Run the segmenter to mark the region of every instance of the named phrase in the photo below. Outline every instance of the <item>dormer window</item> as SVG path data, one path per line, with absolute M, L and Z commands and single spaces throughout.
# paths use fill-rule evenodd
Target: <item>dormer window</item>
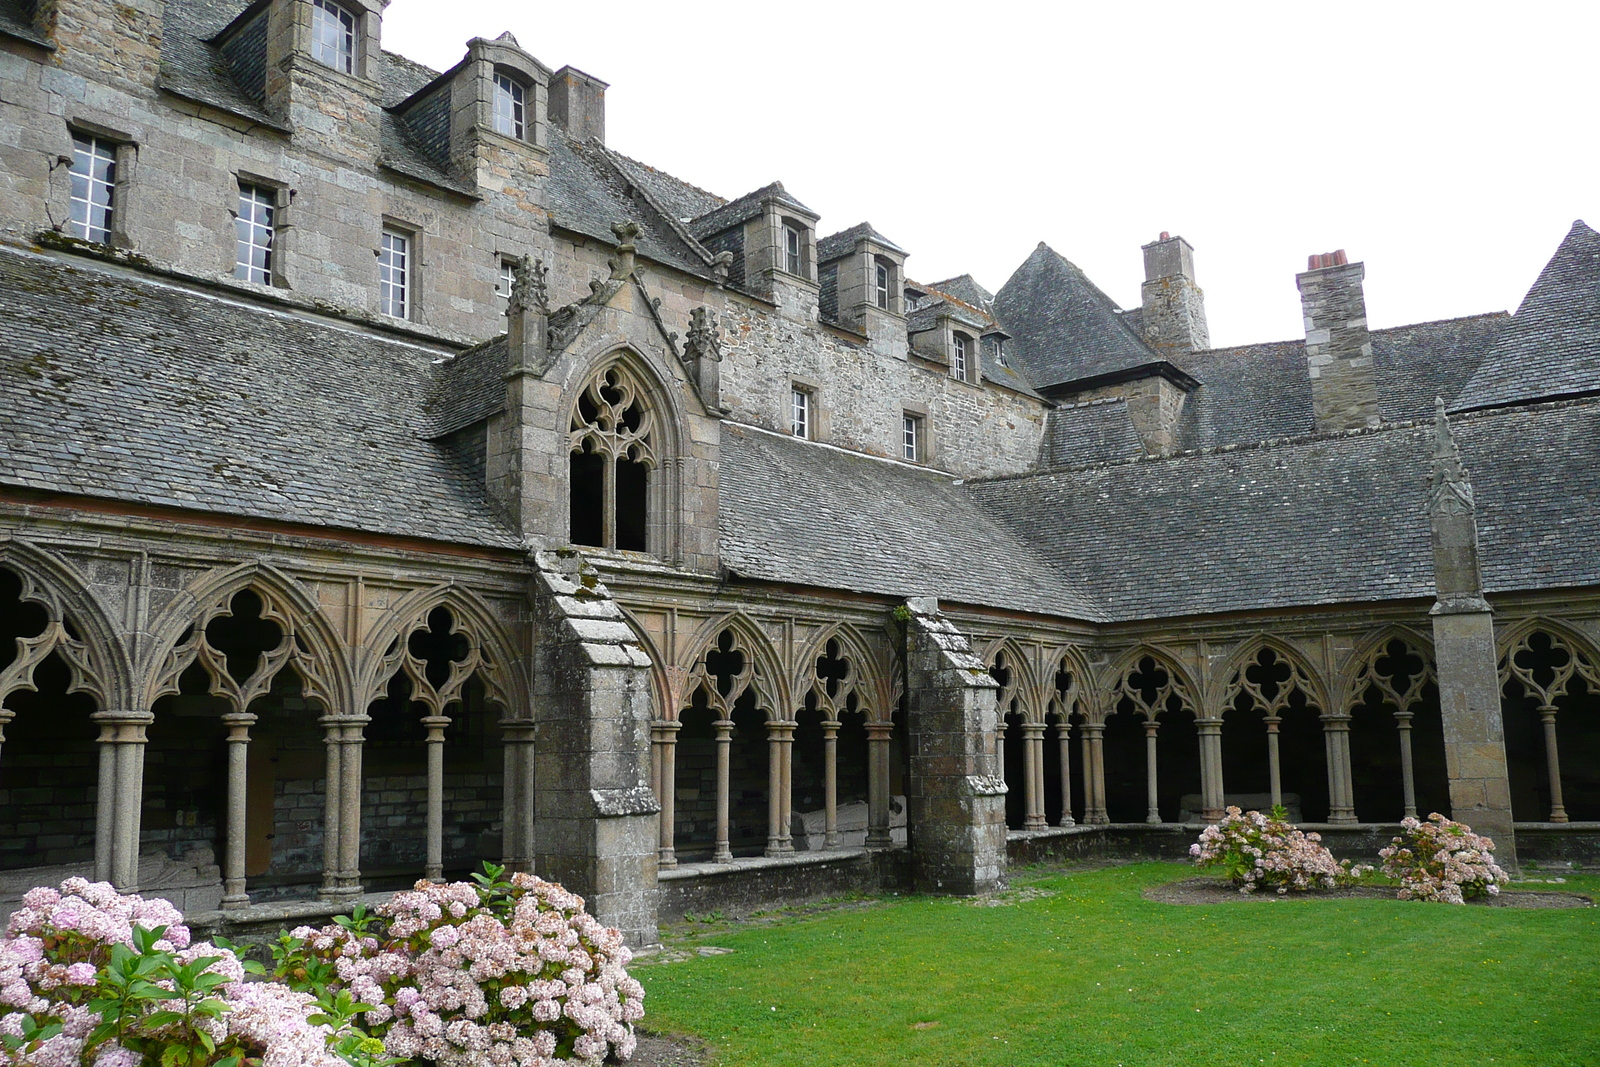
M 496 132 L 520 140 L 525 139 L 526 121 L 526 90 L 523 84 L 497 69 L 494 74 L 494 99 L 493 124 Z
M 970 338 L 965 334 L 956 331 L 953 336 L 952 363 L 952 375 L 959 380 L 969 381 L 968 365 L 969 367 Z
M 891 274 L 889 266 L 880 260 L 874 262 L 875 270 L 875 299 L 876 305 L 879 309 L 888 310 L 890 306 L 890 282 Z
M 804 276 L 803 236 L 799 227 L 786 222 L 783 226 L 785 261 L 785 269 L 791 274 Z
M 355 65 L 356 19 L 352 13 L 330 0 L 313 0 L 311 50 L 314 59 L 325 65 L 348 74 L 353 74 Z

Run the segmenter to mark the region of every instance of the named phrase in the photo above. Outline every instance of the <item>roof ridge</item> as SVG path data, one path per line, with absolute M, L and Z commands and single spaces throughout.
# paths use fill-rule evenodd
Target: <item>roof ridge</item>
M 640 197 L 672 230 L 709 267 L 713 265 L 714 258 L 711 252 L 694 237 L 683 223 L 670 212 L 640 183 L 634 180 L 612 156 L 612 151 L 597 137 L 588 142 L 598 149 L 600 155 L 634 193 Z
M 611 147 L 605 146 L 608 152 L 654 173 L 662 175 L 707 196 L 719 201 L 718 207 L 724 206 L 731 201 L 698 185 L 683 179 L 661 168 L 654 166 Z

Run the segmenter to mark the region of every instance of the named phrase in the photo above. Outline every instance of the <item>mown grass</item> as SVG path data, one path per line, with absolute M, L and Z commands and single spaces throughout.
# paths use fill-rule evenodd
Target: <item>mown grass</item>
M 951 899 L 899 899 L 766 924 L 690 924 L 672 931 L 680 946 L 717 945 L 733 952 L 637 968 L 646 991 L 647 1029 L 697 1034 L 716 1048 L 721 1067 L 825 1067 L 863 1064 L 1022 1067 L 1302 1064 L 1456 1065 L 1519 1064 L 1561 1067 L 1600 1064 L 1600 908 L 1522 910 L 1373 900 L 1312 899 L 1182 906 L 1144 901 L 1141 889 L 1194 874 L 1187 866 L 1150 863 L 1090 871 L 1014 877 L 1013 903 L 987 908 Z M 1573 876 L 1562 886 L 1537 887 L 1596 894 L 1600 878 Z

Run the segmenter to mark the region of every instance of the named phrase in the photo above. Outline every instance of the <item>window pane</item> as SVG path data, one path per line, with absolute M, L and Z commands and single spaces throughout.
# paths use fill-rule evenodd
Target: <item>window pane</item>
M 355 23 L 354 16 L 329 0 L 313 0 L 313 15 L 311 47 L 313 58 L 330 67 L 353 74 Z
M 69 230 L 74 236 L 99 243 L 110 243 L 115 179 L 115 146 L 98 138 L 75 134 L 73 163 L 70 170 L 71 188 L 71 211 Z
M 383 314 L 398 318 L 408 318 L 409 302 L 409 236 L 391 230 L 383 230 L 379 261 L 380 309 Z
M 520 139 L 524 138 L 525 92 L 524 86 L 503 73 L 495 72 L 494 77 L 495 90 L 494 97 L 494 127 L 497 132 Z
M 250 185 L 241 184 L 236 221 L 236 256 L 235 277 L 262 284 L 270 284 L 272 279 L 275 203 L 275 195 L 272 190 Z
M 801 390 L 792 390 L 792 431 L 795 436 L 804 438 L 809 436 L 809 395 Z

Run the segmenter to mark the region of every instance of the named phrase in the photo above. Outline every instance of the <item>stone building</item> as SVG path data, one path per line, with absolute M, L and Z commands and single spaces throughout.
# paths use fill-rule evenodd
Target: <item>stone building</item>
M 658 916 L 881 884 L 969 894 L 999 885 L 1009 856 L 1114 848 L 1162 852 L 1231 802 L 1288 804 L 1301 820 L 1369 846 L 1407 812 L 1449 811 L 1527 859 L 1583 859 L 1600 821 L 1600 463 L 1600 235 L 1577 222 L 1517 311 L 1385 330 L 1367 328 L 1358 263 L 1318 254 L 1299 277 L 1307 336 L 1279 343 L 1212 349 L 1190 245 L 1166 234 L 1146 247 L 1141 307 L 1123 310 L 1045 244 L 993 295 L 967 275 L 924 285 L 906 276 L 908 252 L 865 222 L 834 232 L 779 182 L 727 201 L 623 155 L 605 143 L 605 82 L 570 67 L 552 71 L 509 35 L 469 41 L 458 65 L 438 73 L 381 49 L 384 0 L 0 0 L 0 896 L 73 870 L 169 897 L 218 926 L 274 921 L 495 859 L 569 883 L 635 942 L 654 941 Z

